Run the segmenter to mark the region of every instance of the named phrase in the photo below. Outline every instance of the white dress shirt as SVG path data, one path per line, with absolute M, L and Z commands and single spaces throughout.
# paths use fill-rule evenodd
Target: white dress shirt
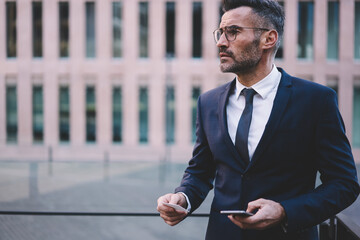
M 273 102 L 281 79 L 281 74 L 274 65 L 272 71 L 263 79 L 250 87 L 256 91 L 253 101 L 253 110 L 251 124 L 250 123 L 248 142 L 249 157 L 250 161 L 264 131 L 266 123 L 267 123 L 273 106 Z M 228 132 L 233 143 L 235 144 L 236 135 L 238 123 L 245 107 L 245 97 L 240 93 L 245 87 L 237 79 L 235 91 L 229 97 L 228 103 L 226 107 L 227 117 Z

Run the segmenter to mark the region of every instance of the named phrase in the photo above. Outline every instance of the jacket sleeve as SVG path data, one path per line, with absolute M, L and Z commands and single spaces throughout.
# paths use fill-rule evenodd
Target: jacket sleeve
M 360 191 L 359 185 L 356 174 L 356 169 L 351 151 L 350 145 L 345 134 L 344 124 L 338 109 L 335 91 L 332 91 L 323 98 L 322 111 L 318 120 L 316 127 L 315 166 L 319 172 L 322 184 L 312 191 L 298 197 L 280 202 L 284 208 L 287 216 L 288 231 L 301 231 L 306 228 L 313 226 L 340 212 L 355 201 Z
M 204 131 L 203 126 L 201 115 L 201 96 L 198 101 L 197 113 L 196 130 L 196 142 L 194 147 L 192 159 L 189 162 L 189 164 L 183 176 L 183 178 L 179 187 L 175 189 L 175 192 L 181 192 L 185 193 L 188 197 L 191 205 L 191 212 L 198 208 L 204 200 L 208 193 L 213 187 L 213 182 L 215 174 L 215 166 L 212 154 L 207 141 L 206 134 Z

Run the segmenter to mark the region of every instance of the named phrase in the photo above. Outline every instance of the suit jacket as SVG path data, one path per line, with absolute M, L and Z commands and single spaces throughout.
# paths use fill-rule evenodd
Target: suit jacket
M 197 126 L 197 139 L 194 147 L 193 156 L 186 170 L 180 186 L 174 192 L 183 192 L 188 196 L 192 207 L 191 212 L 197 209 L 213 186 L 215 178 L 214 198 L 212 203 L 206 238 L 208 240 L 247 239 L 251 240 L 288 239 L 294 240 L 299 239 L 308 240 L 318 239 L 316 225 L 339 212 L 356 200 L 360 190 L 356 174 L 356 170 L 350 146 L 346 136 L 343 122 L 337 106 L 337 97 L 334 91 L 321 85 L 304 80 L 292 77 L 280 68 L 282 76 L 271 113 L 263 134 L 250 162 L 243 161 L 238 153 L 228 133 L 226 115 L 226 107 L 229 96 L 235 85 L 236 80 L 201 95 L 198 101 Z M 242 230 L 231 222 L 226 215 L 221 215 L 219 210 L 240 209 L 246 209 L 249 202 L 261 198 L 269 199 L 278 202 L 284 207 L 287 218 L 287 234 L 279 225 L 263 231 L 249 230 Z M 316 173 L 319 171 L 322 183 L 319 187 L 315 188 Z

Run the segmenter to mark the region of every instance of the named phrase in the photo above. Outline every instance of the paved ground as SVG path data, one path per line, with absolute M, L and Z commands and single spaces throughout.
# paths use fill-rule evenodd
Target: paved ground
M 173 191 L 181 179 L 185 164 L 143 163 L 67 163 L 9 162 L 0 162 L 0 210 L 54 211 L 99 212 L 137 212 L 156 213 L 156 199 L 162 194 Z M 166 239 L 177 240 L 187 240 L 204 239 L 207 222 L 207 218 L 189 218 L 177 226 L 169 227 L 158 217 L 82 217 L 48 216 L 20 216 L 0 215 L 0 240 L 63 240 L 67 239 L 82 240 L 137 240 L 141 239 L 152 240 Z M 347 210 L 346 214 L 354 218 L 355 222 L 360 226 L 360 218 L 358 214 L 360 210 L 360 199 L 358 199 L 358 205 Z M 207 213 L 210 205 L 210 195 L 201 208 L 196 212 L 201 213 Z

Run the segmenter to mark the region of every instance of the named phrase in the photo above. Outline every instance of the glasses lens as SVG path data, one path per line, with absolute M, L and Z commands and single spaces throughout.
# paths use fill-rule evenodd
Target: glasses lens
M 217 42 L 218 42 L 222 34 L 222 32 L 219 28 L 218 30 L 215 30 L 214 35 L 216 43 Z

